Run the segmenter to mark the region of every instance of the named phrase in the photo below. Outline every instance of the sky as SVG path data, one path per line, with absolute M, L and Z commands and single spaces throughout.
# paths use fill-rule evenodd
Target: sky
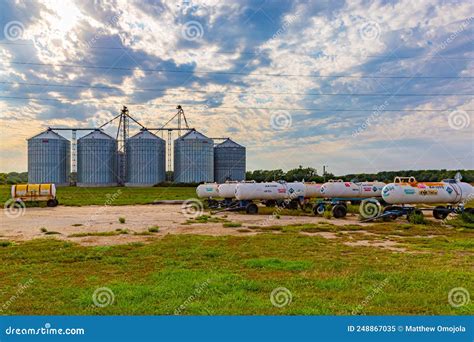
M 103 1 L 1 0 L 0 5 L 0 172 L 27 171 L 27 139 L 49 127 L 97 127 L 117 115 L 126 104 L 132 116 L 147 127 L 159 127 L 176 112 L 176 105 L 182 105 L 190 125 L 210 137 L 230 137 L 247 148 L 247 169 L 291 169 L 300 165 L 314 167 L 321 174 L 323 164 L 333 174 L 414 169 L 474 169 L 474 68 L 474 1 L 284 1 L 205 1 Z M 106 129 L 114 135 L 114 126 Z M 131 134 L 138 130 L 132 125 Z

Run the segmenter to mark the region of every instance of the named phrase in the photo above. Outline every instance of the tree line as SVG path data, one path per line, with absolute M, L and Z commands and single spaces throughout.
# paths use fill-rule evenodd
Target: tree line
M 413 176 L 419 181 L 430 182 L 453 178 L 458 171 L 461 173 L 463 182 L 474 183 L 474 170 L 412 170 L 390 171 L 383 171 L 376 173 L 368 173 L 350 174 L 339 176 L 329 173 L 323 175 L 319 175 L 316 169 L 309 167 L 304 167 L 300 166 L 297 168 L 286 171 L 280 169 L 272 170 L 255 170 L 246 172 L 246 180 L 254 180 L 257 182 L 284 180 L 288 182 L 297 181 L 312 181 L 322 183 L 331 179 L 342 179 L 345 181 L 358 180 L 356 181 L 377 180 L 387 182 L 392 182 L 395 176 L 399 176 L 406 177 Z M 19 184 L 28 182 L 28 172 L 11 172 L 9 173 L 0 173 L 0 184 Z
M 281 169 L 271 170 L 256 170 L 246 172 L 246 179 L 259 182 L 277 180 L 284 180 L 288 182 L 297 181 L 312 181 L 320 183 L 333 179 L 342 179 L 345 181 L 357 180 L 356 181 L 376 180 L 386 182 L 392 182 L 396 176 L 408 177 L 411 176 L 415 177 L 418 181 L 431 182 L 454 178 L 455 174 L 459 171 L 462 176 L 462 181 L 470 183 L 474 183 L 474 170 L 448 170 L 444 169 L 438 170 L 412 170 L 390 171 L 383 171 L 376 173 L 357 173 L 337 176 L 331 173 L 327 173 L 320 176 L 315 168 L 298 166 L 298 168 L 292 169 L 285 172 Z

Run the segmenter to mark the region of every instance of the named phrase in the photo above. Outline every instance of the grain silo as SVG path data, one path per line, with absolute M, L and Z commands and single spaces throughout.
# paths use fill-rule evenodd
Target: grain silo
M 29 139 L 28 140 L 28 183 L 53 183 L 57 185 L 69 185 L 70 165 L 71 165 L 70 154 L 70 141 L 49 129 Z
M 96 130 L 77 140 L 77 186 L 117 186 L 117 171 L 116 167 L 117 161 L 117 141 L 113 138 L 100 130 Z
M 189 183 L 212 182 L 214 179 L 214 155 L 213 140 L 198 132 L 193 130 L 174 141 L 174 182 L 181 183 Z
M 216 183 L 223 183 L 227 180 L 235 180 L 240 181 L 245 180 L 246 164 L 246 148 L 243 146 L 238 144 L 229 138 L 223 142 L 214 147 L 214 175 Z
M 127 140 L 125 145 L 126 151 L 126 186 L 152 186 L 158 183 L 165 181 L 166 174 L 165 167 L 165 158 L 166 144 L 164 140 L 146 130 L 143 130 Z

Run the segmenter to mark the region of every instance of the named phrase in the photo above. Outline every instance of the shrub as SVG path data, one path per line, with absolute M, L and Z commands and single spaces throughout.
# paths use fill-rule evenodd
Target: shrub
M 44 227 L 42 227 L 41 229 L 40 227 L 40 231 L 44 233 L 46 233 L 48 230 Z
M 158 226 L 155 226 L 148 228 L 148 231 L 152 233 L 156 233 L 159 232 L 159 228 Z
M 426 224 L 426 221 L 422 212 L 420 211 L 414 211 L 408 215 L 408 221 L 413 224 Z
M 126 221 L 125 217 L 119 217 L 119 219 L 118 219 L 121 224 L 124 224 Z

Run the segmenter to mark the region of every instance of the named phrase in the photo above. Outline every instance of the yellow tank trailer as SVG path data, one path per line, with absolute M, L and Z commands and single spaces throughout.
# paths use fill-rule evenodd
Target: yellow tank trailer
M 56 197 L 56 189 L 55 184 L 19 184 L 17 185 L 13 185 L 11 189 L 11 194 L 12 198 L 16 201 L 20 200 L 24 202 L 42 201 L 46 201 L 48 207 L 53 207 L 57 206 L 59 202 Z

